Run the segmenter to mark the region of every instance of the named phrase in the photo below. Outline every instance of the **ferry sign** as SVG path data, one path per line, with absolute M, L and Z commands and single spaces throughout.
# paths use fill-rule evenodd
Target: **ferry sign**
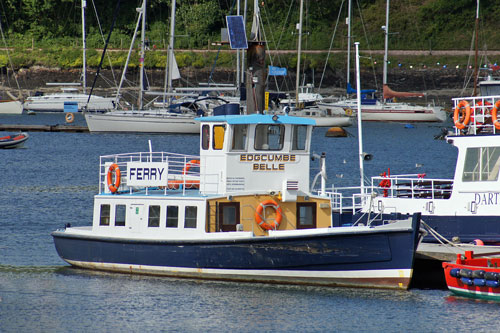
M 168 184 L 168 162 L 127 162 L 127 185 L 132 186 L 164 186 Z

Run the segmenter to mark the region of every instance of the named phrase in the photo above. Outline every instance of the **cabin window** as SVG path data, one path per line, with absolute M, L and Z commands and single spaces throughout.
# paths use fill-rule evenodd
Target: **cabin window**
M 202 148 L 203 150 L 207 150 L 209 149 L 210 135 L 210 129 L 209 125 L 203 125 L 202 128 L 202 141 L 201 139 L 202 144 Z
M 215 150 L 219 150 L 223 149 L 224 139 L 225 130 L 225 126 L 223 125 L 214 125 L 213 128 L 213 149 Z
M 116 205 L 115 208 L 115 226 L 125 226 L 126 214 L 126 205 Z
M 166 227 L 169 228 L 177 228 L 178 226 L 179 207 L 177 206 L 167 206 L 167 215 L 166 219 L 167 219 L 166 223 Z
M 247 125 L 234 125 L 233 128 L 232 150 L 239 151 L 245 151 L 246 149 L 247 135 Z
M 236 227 L 239 223 L 239 202 L 229 202 L 227 203 L 219 203 L 219 216 L 218 218 L 219 228 L 220 231 L 236 231 Z
M 159 227 L 160 215 L 160 206 L 158 205 L 152 205 L 150 206 L 149 207 L 148 226 L 149 227 Z
M 283 146 L 285 129 L 283 125 L 265 124 L 260 124 L 256 126 L 254 145 L 255 150 L 282 150 Z
M 109 226 L 110 224 L 110 205 L 108 204 L 102 204 L 100 207 L 100 225 L 103 226 Z
M 489 181 L 496 181 L 498 177 L 500 165 L 500 147 L 480 147 L 476 148 L 468 148 L 466 152 L 462 181 L 466 182 Z
M 305 150 L 306 148 L 307 132 L 307 126 L 303 125 L 292 126 L 293 131 L 292 134 L 292 150 Z
M 297 229 L 307 229 L 316 228 L 316 203 L 297 203 L 297 222 L 296 220 Z
M 197 224 L 197 207 L 195 206 L 186 206 L 185 209 L 185 215 L 184 228 L 196 228 Z

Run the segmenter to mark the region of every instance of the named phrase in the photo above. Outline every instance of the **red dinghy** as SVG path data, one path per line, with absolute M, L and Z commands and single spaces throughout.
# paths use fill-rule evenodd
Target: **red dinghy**
M 21 133 L 0 137 L 0 148 L 16 148 L 21 147 L 24 143 L 29 137 L 29 135 L 28 134 L 23 132 L 24 133 Z
M 473 251 L 466 251 L 464 256 L 457 253 L 457 258 L 456 263 L 450 262 L 443 262 L 443 266 L 447 285 L 450 291 L 457 295 L 480 299 L 484 299 L 500 301 L 500 258 L 474 256 Z

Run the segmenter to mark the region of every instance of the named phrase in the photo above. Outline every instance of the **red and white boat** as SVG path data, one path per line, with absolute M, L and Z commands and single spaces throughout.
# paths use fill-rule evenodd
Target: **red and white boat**
M 450 291 L 457 295 L 481 299 L 494 300 L 500 301 L 500 258 L 494 257 L 483 257 L 479 255 L 474 256 L 473 251 L 466 251 L 465 256 L 458 253 L 456 262 L 444 262 L 443 265 L 446 282 Z
M 0 138 L 0 148 L 2 149 L 23 147 L 24 143 L 29 137 L 30 136 L 26 133 L 22 132 L 22 133 L 13 134 L 1 137 Z

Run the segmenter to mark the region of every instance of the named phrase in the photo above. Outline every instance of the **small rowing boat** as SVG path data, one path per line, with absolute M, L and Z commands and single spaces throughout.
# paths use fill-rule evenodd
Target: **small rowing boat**
M 27 133 L 21 132 L 23 133 L 19 133 L 0 137 L 0 148 L 4 149 L 9 148 L 17 148 L 23 146 L 24 142 L 30 137 Z

